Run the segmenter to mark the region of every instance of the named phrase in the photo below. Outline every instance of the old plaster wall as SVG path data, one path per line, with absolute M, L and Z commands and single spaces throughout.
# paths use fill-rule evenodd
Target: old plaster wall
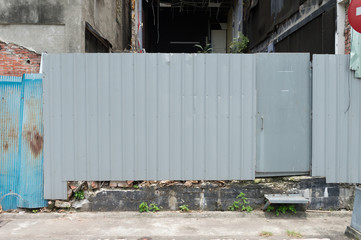
M 82 0 L 2 0 L 0 3 L 0 37 L 3 41 L 16 43 L 27 48 L 33 49 L 37 52 L 59 53 L 64 52 L 80 52 L 82 48 L 80 39 L 82 30 L 80 25 Z
M 119 10 L 122 10 L 122 4 L 118 4 L 120 1 L 110 0 L 89 0 L 83 2 L 82 9 L 82 28 L 85 29 L 85 22 L 88 22 L 101 36 L 109 41 L 112 45 L 113 50 L 119 50 L 123 49 L 122 28 L 125 27 L 121 25 L 121 19 L 117 20 L 117 13 L 122 14 Z M 81 32 L 82 46 L 84 47 L 81 51 L 85 51 L 85 32 L 83 31 Z

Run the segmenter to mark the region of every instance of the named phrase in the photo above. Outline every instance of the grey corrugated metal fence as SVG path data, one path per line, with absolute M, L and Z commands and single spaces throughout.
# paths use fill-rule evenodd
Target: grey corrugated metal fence
M 200 179 L 208 180 L 229 179 L 253 179 L 255 174 L 255 95 L 255 55 L 197 54 L 64 54 L 57 55 L 49 54 L 44 56 L 44 128 L 45 134 L 44 157 L 45 198 L 50 199 L 66 199 L 66 181 L 75 180 L 157 180 L 168 179 L 173 180 Z
M 338 183 L 342 182 L 353 183 L 361 183 L 361 84 L 361 80 L 354 78 L 354 72 L 349 71 L 349 56 L 345 55 L 314 55 L 313 60 L 313 137 L 312 176 L 326 176 L 327 182 L 331 182 Z
M 184 180 L 253 179 L 255 175 L 256 151 L 256 71 L 262 67 L 255 55 L 195 54 L 63 54 L 57 55 L 49 54 L 44 57 L 44 163 L 45 195 L 47 199 L 66 199 L 66 181 L 79 180 Z M 360 150 L 361 140 L 361 81 L 354 78 L 349 69 L 348 56 L 314 55 L 313 60 L 313 100 L 312 175 L 317 176 L 326 176 L 328 182 L 361 182 L 361 154 Z M 288 60 L 297 56 L 290 54 L 279 59 L 286 62 L 272 70 L 284 73 L 284 66 L 290 67 Z M 304 159 L 309 162 L 307 150 L 300 153 L 295 149 L 291 154 L 305 154 Z M 275 55 L 262 56 L 274 62 Z M 305 110 L 305 120 L 310 115 Z M 297 72 L 308 75 L 306 70 Z M 285 83 L 290 84 L 285 77 Z

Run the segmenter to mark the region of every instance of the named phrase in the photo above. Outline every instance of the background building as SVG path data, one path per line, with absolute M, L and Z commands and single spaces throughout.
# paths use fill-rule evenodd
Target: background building
M 89 0 L 85 1 L 79 0 L 32 0 L 28 1 L 20 0 L 4 0 L 0 2 L 0 40 L 7 42 L 11 42 L 33 50 L 39 53 L 43 52 L 56 53 L 79 52 L 108 52 L 126 49 L 130 42 L 130 29 L 128 29 L 130 18 L 129 6 L 130 0 Z

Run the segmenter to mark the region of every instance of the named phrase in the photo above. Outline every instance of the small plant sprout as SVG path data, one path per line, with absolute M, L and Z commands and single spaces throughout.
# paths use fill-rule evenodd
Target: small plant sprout
M 240 201 L 235 201 L 231 204 L 233 205 L 231 205 L 227 208 L 232 211 L 236 211 L 236 210 L 240 209 Z
M 289 237 L 293 237 L 300 238 L 303 236 L 301 233 L 294 231 L 287 230 L 287 234 Z
M 233 53 L 241 53 L 246 52 L 249 44 L 249 39 L 240 32 L 238 37 L 233 39 L 233 40 L 230 45 L 230 52 Z
M 32 213 L 38 213 L 40 211 L 38 209 L 34 209 L 33 208 Z
M 135 189 L 139 189 L 139 187 L 136 183 L 135 185 L 133 185 L 134 190 Z
M 295 214 L 296 213 L 296 209 L 294 205 L 280 205 L 276 208 L 273 206 L 268 206 L 266 210 L 267 212 L 271 212 L 275 210 L 276 217 L 277 216 L 279 216 L 282 212 L 282 214 L 286 214 L 287 211 L 289 211 Z
M 195 44 L 194 47 L 198 48 L 198 53 L 211 53 L 212 51 L 211 44 L 206 44 L 204 47 L 198 44 Z
M 274 210 L 275 208 L 272 206 L 268 206 L 266 210 L 268 212 L 270 212 Z
M 77 200 L 83 200 L 85 198 L 84 195 L 84 191 L 78 191 L 74 193 L 74 198 Z
M 249 204 L 248 197 L 247 199 L 245 195 L 242 191 L 236 198 L 240 199 L 238 201 L 234 201 L 228 208 L 229 210 L 234 211 L 240 209 L 241 211 L 245 211 L 249 212 L 253 211 L 253 209 Z
M 188 212 L 189 210 L 188 205 L 182 205 L 178 207 L 180 208 L 179 209 L 183 212 Z
M 158 207 L 158 205 L 154 203 L 153 203 L 149 205 L 149 209 L 150 211 L 155 212 L 160 211 L 160 207 Z
M 145 212 L 149 212 L 149 207 L 147 203 L 146 202 L 142 202 L 139 206 L 139 212 L 141 213 Z
M 294 205 L 280 205 L 280 206 L 276 208 L 276 216 L 278 216 L 281 214 L 279 213 L 286 214 L 287 211 L 293 212 L 294 214 L 296 213 L 296 209 L 295 209 Z
M 262 231 L 259 235 L 263 237 L 268 237 L 273 236 L 272 232 Z

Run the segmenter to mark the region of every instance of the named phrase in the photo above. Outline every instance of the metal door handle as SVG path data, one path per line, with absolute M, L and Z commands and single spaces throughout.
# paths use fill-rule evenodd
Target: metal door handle
M 261 126 L 261 130 L 265 129 L 264 128 L 264 118 L 265 117 L 261 116 L 262 125 Z

